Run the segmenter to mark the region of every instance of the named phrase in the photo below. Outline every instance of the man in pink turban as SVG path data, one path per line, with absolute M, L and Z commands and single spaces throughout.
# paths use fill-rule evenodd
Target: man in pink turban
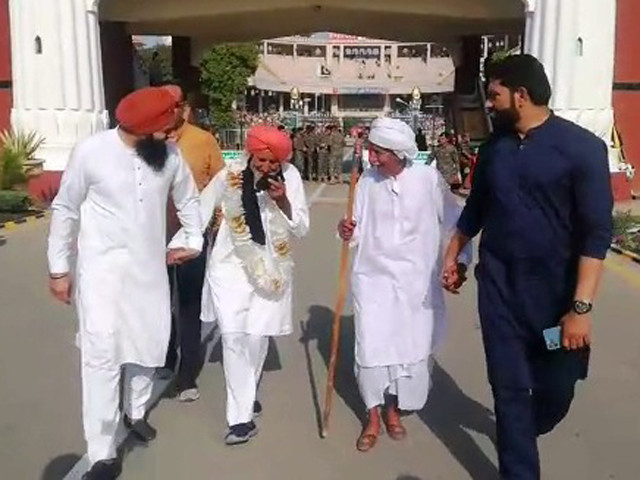
M 246 145 L 246 161 L 239 165 L 230 164 L 213 179 L 200 195 L 203 225 L 209 224 L 216 208 L 221 208 L 223 216 L 214 245 L 208 257 L 201 318 L 206 322 L 217 321 L 222 335 L 223 363 L 227 394 L 227 430 L 224 441 L 229 445 L 246 444 L 258 431 L 253 419 L 261 412 L 262 406 L 256 401 L 258 386 L 267 352 L 269 337 L 287 335 L 292 332 L 292 279 L 291 236 L 303 237 L 309 230 L 309 214 L 302 179 L 297 169 L 287 161 L 291 155 L 292 143 L 288 135 L 274 127 L 258 126 L 248 131 Z M 180 231 L 170 243 L 170 248 L 185 247 L 184 231 Z
M 282 131 L 275 127 L 264 125 L 259 125 L 250 129 L 247 134 L 246 143 L 246 150 L 252 155 L 259 155 L 268 152 L 279 162 L 285 162 L 291 157 L 292 151 L 292 142 L 289 136 L 286 132 Z

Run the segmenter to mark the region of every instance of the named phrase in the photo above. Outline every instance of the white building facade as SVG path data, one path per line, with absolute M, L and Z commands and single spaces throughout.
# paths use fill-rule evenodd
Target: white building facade
M 37 131 L 47 139 L 39 155 L 46 160 L 45 170 L 59 171 L 64 169 L 70 152 L 77 141 L 108 126 L 108 115 L 105 107 L 99 25 L 101 10 L 100 0 L 9 0 L 11 37 L 13 100 L 11 122 L 16 129 Z M 613 126 L 612 91 L 615 46 L 616 0 L 512 0 L 522 11 L 522 17 L 526 22 L 525 51 L 534 55 L 543 62 L 548 72 L 554 92 L 552 106 L 556 112 L 588 128 L 609 143 Z M 434 8 L 430 2 L 416 2 L 416 8 Z M 480 10 L 471 1 L 467 9 L 473 13 Z M 385 34 L 384 22 L 379 22 L 380 36 Z M 326 55 L 329 65 L 334 59 L 332 51 Z M 614 172 L 620 167 L 612 160 L 610 169 Z M 457 55 L 453 45 L 450 49 L 455 64 Z M 451 38 L 442 44 L 455 45 L 455 38 Z M 384 62 L 384 44 L 379 58 Z M 507 0 L 493 0 L 498 6 Z M 193 4 L 204 5 L 201 1 L 192 0 Z M 446 8 L 440 1 L 438 8 Z M 106 4 L 114 0 L 101 0 Z M 272 2 L 264 0 L 263 6 Z

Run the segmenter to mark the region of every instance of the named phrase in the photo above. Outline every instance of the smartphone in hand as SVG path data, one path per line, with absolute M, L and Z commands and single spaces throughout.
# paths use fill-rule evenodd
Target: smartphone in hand
M 561 326 L 554 327 L 543 330 L 543 334 L 545 341 L 547 349 L 551 351 L 560 349 L 562 345 L 562 330 Z

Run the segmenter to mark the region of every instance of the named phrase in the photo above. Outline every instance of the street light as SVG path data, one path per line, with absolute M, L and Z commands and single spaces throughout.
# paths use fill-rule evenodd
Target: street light
M 291 106 L 294 110 L 295 122 L 295 128 L 298 128 L 299 120 L 300 96 L 300 92 L 297 87 L 293 87 L 290 92 L 291 102 Z

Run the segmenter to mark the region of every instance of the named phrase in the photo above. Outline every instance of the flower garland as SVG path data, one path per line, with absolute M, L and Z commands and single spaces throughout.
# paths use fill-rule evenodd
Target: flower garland
M 289 226 L 279 208 L 271 198 L 267 198 L 268 222 L 267 226 L 275 255 L 272 262 L 268 262 L 265 258 L 268 254 L 267 249 L 254 242 L 245 218 L 245 213 L 242 202 L 242 170 L 229 168 L 226 179 L 226 186 L 223 194 L 222 205 L 223 214 L 230 228 L 232 242 L 236 254 L 241 261 L 250 282 L 259 290 L 268 295 L 282 295 L 291 277 L 293 266 L 289 236 Z

